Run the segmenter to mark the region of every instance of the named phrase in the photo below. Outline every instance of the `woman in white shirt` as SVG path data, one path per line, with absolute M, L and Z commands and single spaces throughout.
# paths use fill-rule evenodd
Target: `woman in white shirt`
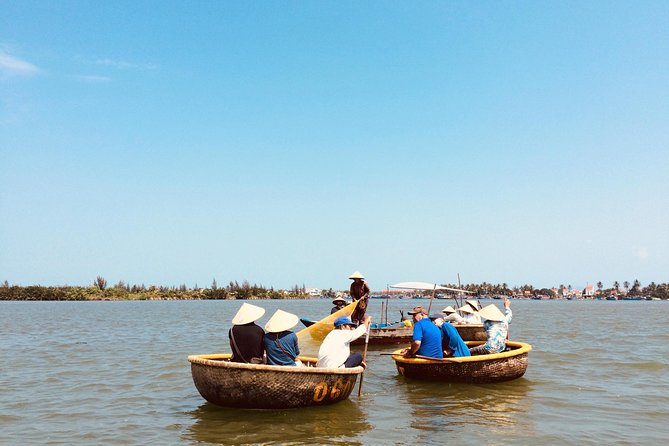
M 367 316 L 364 324 L 353 328 L 356 326 L 348 316 L 341 316 L 334 321 L 334 329 L 327 335 L 320 347 L 316 367 L 333 368 L 345 368 L 355 367 L 361 365 L 363 360 L 362 355 L 358 352 L 350 353 L 350 343 L 363 335 L 365 335 L 371 322 L 371 317 Z

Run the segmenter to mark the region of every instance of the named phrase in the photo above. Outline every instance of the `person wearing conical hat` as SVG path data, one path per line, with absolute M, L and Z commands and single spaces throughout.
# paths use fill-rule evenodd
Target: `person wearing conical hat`
M 265 333 L 262 328 L 254 322 L 264 315 L 265 309 L 244 302 L 232 320 L 233 327 L 229 330 L 230 345 L 232 352 L 231 362 L 250 363 L 262 363 L 265 351 L 263 339 Z
M 474 311 L 478 311 L 482 308 L 479 301 L 477 300 L 471 299 L 467 299 L 466 301 L 465 299 L 465 304 L 469 305 Z
M 444 314 L 443 319 L 444 321 L 453 323 L 458 324 L 464 324 L 466 323 L 462 316 L 459 315 L 453 307 L 449 305 L 441 311 Z
M 465 324 L 481 324 L 481 320 L 479 316 L 477 311 L 475 311 L 470 305 L 466 304 L 461 307 L 457 310 L 462 313 L 462 318 Z
M 483 324 L 487 335 L 487 339 L 485 343 L 477 347 L 470 348 L 471 355 L 500 353 L 505 350 L 509 324 L 512 318 L 512 313 L 509 299 L 505 297 L 504 302 L 505 312 L 503 313 L 493 304 L 488 305 L 479 311 L 480 316 L 483 320 Z
M 358 325 L 364 323 L 366 310 L 370 291 L 368 284 L 364 280 L 364 276 L 358 271 L 356 271 L 348 277 L 353 281 L 350 287 L 350 294 L 353 301 L 359 301 L 351 317 L 352 320 Z
M 279 309 L 272 316 L 265 326 L 266 333 L 263 338 L 267 359 L 267 364 L 272 365 L 277 365 L 294 366 L 298 365 L 297 356 L 300 354 L 297 335 L 290 330 L 300 321 L 298 316 Z
M 332 301 L 333 305 L 335 305 L 331 310 L 331 314 L 332 314 L 340 310 L 345 307 L 346 303 L 345 299 L 341 297 L 337 297 Z

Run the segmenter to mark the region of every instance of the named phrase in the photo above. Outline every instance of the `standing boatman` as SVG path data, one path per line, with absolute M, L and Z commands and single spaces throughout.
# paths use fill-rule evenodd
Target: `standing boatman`
M 350 287 L 350 294 L 353 301 L 359 301 L 351 317 L 352 321 L 359 325 L 365 323 L 365 316 L 370 290 L 368 284 L 364 280 L 364 276 L 358 271 L 356 271 L 348 278 L 354 280 Z

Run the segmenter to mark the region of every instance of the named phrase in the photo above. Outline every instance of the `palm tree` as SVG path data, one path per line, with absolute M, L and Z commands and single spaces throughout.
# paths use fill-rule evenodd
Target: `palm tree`
M 598 289 L 599 294 L 601 295 L 602 291 L 603 285 L 601 281 L 598 281 L 596 285 Z
M 632 287 L 631 294 L 634 295 L 638 295 L 640 292 L 641 285 L 639 281 L 635 279 L 635 280 Z
M 617 296 L 619 289 L 619 282 L 617 281 L 615 281 L 613 285 L 614 289 L 614 294 L 616 294 Z
M 629 282 L 624 280 L 623 285 L 625 289 L 625 294 L 628 294 L 629 290 Z

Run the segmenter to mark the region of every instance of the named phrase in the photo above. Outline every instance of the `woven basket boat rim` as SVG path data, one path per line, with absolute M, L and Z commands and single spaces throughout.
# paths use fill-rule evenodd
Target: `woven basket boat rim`
M 222 361 L 231 358 L 232 354 L 211 354 L 189 355 L 187 359 L 190 363 L 195 364 L 218 368 L 235 369 L 254 371 L 261 371 L 287 373 L 329 374 L 348 375 L 357 375 L 363 372 L 364 368 L 360 366 L 351 368 L 333 368 L 307 367 L 299 367 L 275 365 L 255 364 L 239 363 L 226 361 Z M 312 357 L 298 356 L 299 359 L 306 363 L 314 363 L 318 360 Z
M 399 353 L 404 349 L 400 349 L 393 352 L 392 358 L 399 363 L 425 364 L 464 363 L 482 363 L 488 361 L 500 359 L 507 359 L 517 357 L 528 353 L 532 350 L 532 346 L 527 343 L 512 341 L 507 341 L 506 345 L 515 349 L 495 354 L 490 354 L 471 356 L 452 358 L 434 359 L 434 360 L 419 358 L 405 358 Z M 466 344 L 470 346 L 480 345 L 486 343 L 483 341 L 467 341 Z

